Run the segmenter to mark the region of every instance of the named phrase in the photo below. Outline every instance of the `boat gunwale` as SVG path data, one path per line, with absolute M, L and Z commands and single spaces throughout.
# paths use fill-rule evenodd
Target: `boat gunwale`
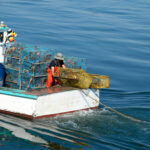
M 34 95 L 30 95 L 21 93 L 8 91 L 4 90 L 0 90 L 0 94 L 12 96 L 24 98 L 27 98 L 37 100 L 38 97 Z
M 44 96 L 53 94 L 57 94 L 59 93 L 72 91 L 77 90 L 81 90 L 77 88 L 67 87 L 56 87 L 44 88 L 32 90 L 28 91 L 15 89 L 4 87 L 0 87 L 0 94 L 2 94 L 6 95 L 19 97 L 23 98 L 27 98 L 31 99 L 36 100 L 39 98 L 37 97 Z

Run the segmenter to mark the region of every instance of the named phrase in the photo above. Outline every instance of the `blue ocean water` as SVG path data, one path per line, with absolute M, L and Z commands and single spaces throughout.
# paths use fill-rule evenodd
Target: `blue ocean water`
M 107 1 L 103 0 L 77 0 L 75 1 L 65 0 L 0 0 L 0 19 L 17 32 L 18 36 L 16 42 L 18 42 L 48 47 L 69 56 L 73 56 L 84 57 L 88 59 L 87 70 L 90 73 L 101 74 L 110 76 L 110 88 L 101 90 L 101 102 L 109 106 L 114 108 L 120 112 L 144 121 L 150 122 L 150 71 L 150 63 L 149 59 L 150 51 L 150 1 L 146 0 L 111 0 Z M 54 149 L 59 150 L 63 149 L 68 150 L 72 149 L 117 150 L 150 150 L 150 124 L 142 122 L 138 122 L 128 119 L 113 112 L 105 108 L 101 107 L 96 110 L 82 111 L 46 119 L 42 119 L 33 121 L 26 120 L 6 115 L 0 114 L 0 149 L 6 150 L 19 149 L 26 149 L 24 150 L 35 149 L 39 150 Z

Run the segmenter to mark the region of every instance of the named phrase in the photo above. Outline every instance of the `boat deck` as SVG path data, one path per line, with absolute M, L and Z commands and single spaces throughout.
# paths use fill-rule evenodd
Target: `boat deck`
M 55 87 L 46 88 L 38 89 L 29 91 L 25 91 L 24 94 L 31 95 L 39 96 L 46 95 L 50 94 L 55 93 L 63 92 L 73 90 L 77 90 L 77 88 L 69 87 L 53 86 Z
M 15 89 L 13 89 L 5 87 L 0 87 L 0 94 L 2 94 L 14 96 L 22 97 L 26 98 L 37 99 L 37 97 L 50 94 L 61 92 L 64 92 L 72 90 L 77 90 L 77 88 L 69 87 L 53 86 L 55 87 L 45 88 L 39 89 L 27 91 Z

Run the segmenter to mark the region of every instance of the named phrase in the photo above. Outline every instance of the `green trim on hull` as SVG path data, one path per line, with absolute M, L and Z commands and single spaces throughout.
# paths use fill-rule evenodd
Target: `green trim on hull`
M 23 91 L 19 90 L 21 91 L 16 90 L 16 92 L 13 88 L 11 92 L 11 90 L 5 90 L 7 89 L 3 90 L 0 88 L 0 94 L 8 95 L 13 96 L 19 97 L 32 99 L 36 100 L 37 98 L 37 96 L 25 94 L 20 93 L 23 92 L 25 91 Z

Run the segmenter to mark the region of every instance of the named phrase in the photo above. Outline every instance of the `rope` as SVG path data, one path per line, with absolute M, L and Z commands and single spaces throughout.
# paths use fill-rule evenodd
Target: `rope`
M 109 106 L 106 105 L 94 98 L 89 95 L 82 90 L 81 90 L 83 94 L 94 100 L 98 103 L 106 108 L 107 108 L 112 111 L 118 114 L 119 115 L 131 120 L 136 122 L 143 123 L 150 124 L 150 122 L 149 122 L 142 120 L 137 119 L 131 116 L 126 115 L 114 109 Z

